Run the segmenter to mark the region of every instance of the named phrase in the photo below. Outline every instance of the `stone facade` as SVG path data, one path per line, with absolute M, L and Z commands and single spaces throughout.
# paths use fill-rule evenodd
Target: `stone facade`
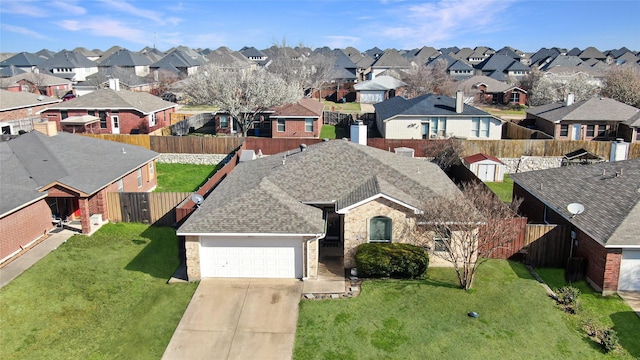
M 357 248 L 360 244 L 368 242 L 369 236 L 369 220 L 374 217 L 379 216 L 384 216 L 390 218 L 392 222 L 392 242 L 405 243 L 412 242 L 413 238 L 406 236 L 406 229 L 411 228 L 415 221 L 412 215 L 413 211 L 389 200 L 383 198 L 379 198 L 368 202 L 349 211 L 344 217 L 344 264 L 345 268 L 351 268 L 355 267 L 355 253 Z
M 187 265 L 187 277 L 189 281 L 199 281 L 201 278 L 200 261 L 199 246 L 199 237 L 195 236 L 186 236 L 185 239 L 186 263 Z
M 306 262 L 308 258 L 308 263 L 306 267 L 308 270 L 307 278 L 312 280 L 316 280 L 318 276 L 318 272 L 319 250 L 318 246 L 319 242 L 318 240 L 307 241 L 307 246 L 303 246 L 303 258 Z
M 209 165 L 216 165 L 228 156 L 227 154 L 194 154 L 172 153 L 162 153 L 157 160 L 160 163 L 175 163 L 186 164 Z

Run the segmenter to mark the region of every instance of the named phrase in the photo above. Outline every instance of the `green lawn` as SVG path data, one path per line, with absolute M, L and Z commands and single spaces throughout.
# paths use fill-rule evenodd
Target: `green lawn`
M 207 181 L 208 178 L 214 173 L 217 168 L 216 166 L 208 165 L 178 164 L 162 163 L 156 163 L 157 173 L 157 179 L 158 185 L 155 191 L 160 192 L 191 192 L 196 190 Z
M 334 109 L 333 111 L 338 111 L 346 113 L 360 113 L 361 111 L 360 103 L 356 102 L 336 103 L 331 101 L 323 100 L 325 107 L 325 111 L 332 111 L 332 108 Z
M 196 288 L 195 283 L 170 285 L 166 283 L 178 266 L 178 243 L 173 228 L 148 227 L 144 225 L 119 223 L 106 225 L 91 237 L 76 235 L 0 290 L 0 359 L 160 359 Z
M 339 139 L 350 136 L 349 129 L 332 125 L 323 125 L 321 129 L 320 138 L 323 139 Z
M 301 302 L 294 354 L 294 359 L 543 359 L 590 359 L 609 358 L 565 321 L 563 314 L 546 295 L 542 286 L 535 281 L 521 264 L 500 260 L 491 260 L 481 266 L 472 291 L 466 292 L 458 288 L 454 272 L 451 268 L 430 268 L 426 280 L 409 280 L 365 281 L 360 296 L 349 299 L 316 301 L 306 300 Z M 467 316 L 468 311 L 476 311 L 480 316 L 476 319 Z
M 513 185 L 513 181 L 508 174 L 504 174 L 504 182 L 484 182 L 493 192 L 497 194 L 501 201 L 508 203 L 511 203 L 512 199 Z
M 624 356 L 629 356 L 633 358 L 640 358 L 640 319 L 619 296 L 615 295 L 611 296 L 603 296 L 597 293 L 584 281 L 581 281 L 570 284 L 580 289 L 581 294 L 578 298 L 581 304 L 581 309 L 577 315 L 565 315 L 565 318 L 571 328 L 576 331 L 580 332 L 585 321 L 590 319 L 604 326 L 611 327 L 618 333 L 620 345 L 623 347 L 617 355 Z M 559 269 L 542 268 L 536 270 L 543 280 L 553 289 L 567 285 L 564 279 L 564 269 Z

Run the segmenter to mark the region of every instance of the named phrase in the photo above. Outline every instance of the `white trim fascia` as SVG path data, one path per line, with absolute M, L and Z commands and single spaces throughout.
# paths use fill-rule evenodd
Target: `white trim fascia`
M 5 111 L 9 111 L 18 109 L 22 109 L 35 107 L 40 106 L 44 104 L 54 104 L 63 101 L 58 99 L 60 101 L 54 101 L 43 103 L 38 103 L 26 105 L 21 105 L 13 107 L 7 108 L 3 108 L 0 110 Z M 36 114 L 39 114 L 41 112 L 36 112 Z M 6 122 L 6 121 L 7 120 L 3 121 Z
M 43 195 L 37 198 L 22 204 L 2 214 L 0 214 L 0 218 L 2 218 L 10 214 L 20 210 L 41 200 L 47 197 L 48 197 L 48 193 L 42 193 Z
M 319 118 L 317 115 L 313 116 L 275 116 L 273 115 L 269 117 L 275 119 L 310 119 L 319 120 Z
M 176 234 L 179 236 L 198 236 L 221 237 L 310 237 L 317 237 L 325 234 L 319 233 L 302 233 L 298 234 L 284 233 L 205 233 L 183 232 L 177 232 Z
M 616 245 L 613 244 L 609 245 L 605 245 L 603 246 L 607 249 L 614 249 L 619 248 L 625 250 L 623 249 L 627 249 L 640 250 L 640 245 Z
M 383 198 L 393 202 L 414 211 L 415 215 L 421 212 L 421 210 L 411 205 L 381 193 L 375 195 L 360 201 L 356 203 L 341 209 L 337 209 L 336 213 L 341 214 L 347 214 L 350 210 L 360 206 L 371 201 L 375 200 L 379 198 Z

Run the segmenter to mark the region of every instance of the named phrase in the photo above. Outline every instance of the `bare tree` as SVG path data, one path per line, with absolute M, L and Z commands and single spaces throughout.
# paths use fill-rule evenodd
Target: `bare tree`
M 602 91 L 605 96 L 635 107 L 640 107 L 640 72 L 635 68 L 628 66 L 621 66 L 610 69 L 604 79 L 604 85 Z
M 170 91 L 171 85 L 181 80 L 179 75 L 173 72 L 167 70 L 160 69 L 153 71 L 144 78 L 150 83 L 155 83 L 151 93 L 158 96 Z
M 415 225 L 416 233 L 415 239 L 423 245 L 430 247 L 433 255 L 452 263 L 457 275 L 460 287 L 466 290 L 471 288 L 479 265 L 488 258 L 498 249 L 506 246 L 520 230 L 511 220 L 517 217 L 515 210 L 522 203 L 518 198 L 509 206 L 501 202 L 496 195 L 492 192 L 481 182 L 463 184 L 461 191 L 449 197 L 426 202 L 421 210 Z
M 287 83 L 280 77 L 262 69 L 251 71 L 237 69 L 221 68 L 217 66 L 207 66 L 196 73 L 187 78 L 183 91 L 189 104 L 198 105 L 212 105 L 218 107 L 220 111 L 229 114 L 239 126 L 243 136 L 247 136 L 248 131 L 258 114 L 271 107 L 297 102 L 302 96 L 301 88 Z
M 430 93 L 447 95 L 451 96 L 455 91 L 454 82 L 447 72 L 447 62 L 443 60 L 437 60 L 427 65 L 422 65 L 412 70 L 406 77 L 402 79 L 407 85 L 407 90 L 410 96 L 414 97 Z
M 440 140 L 432 140 L 424 142 L 423 149 L 426 157 L 431 157 L 434 159 L 431 161 L 438 165 L 442 170 L 447 171 L 453 166 L 461 163 L 460 154 L 462 153 L 463 147 L 461 140 L 450 138 L 452 139 Z
M 543 76 L 535 83 L 529 93 L 529 99 L 530 105 L 536 106 L 554 102 L 563 101 L 569 93 L 574 93 L 576 101 L 585 100 L 595 95 L 599 92 L 599 87 L 592 83 L 587 75 L 575 74 L 572 75 L 568 74 L 566 76 L 554 78 Z
M 311 96 L 313 96 L 313 91 L 316 90 L 320 91 L 324 85 L 333 81 L 338 73 L 338 70 L 335 61 L 335 56 L 319 54 L 315 54 L 303 61 L 303 72 L 308 75 L 304 81 L 304 85 L 305 89 L 310 89 Z M 319 100 L 321 100 L 321 96 L 319 96 Z
M 270 62 L 267 68 L 269 72 L 279 75 L 287 84 L 303 89 L 306 82 L 310 74 L 311 68 L 305 65 L 305 57 L 287 44 L 286 40 L 282 40 L 282 42 L 269 48 L 270 58 Z

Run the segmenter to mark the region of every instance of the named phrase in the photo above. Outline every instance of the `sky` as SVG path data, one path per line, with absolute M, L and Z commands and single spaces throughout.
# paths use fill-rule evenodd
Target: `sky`
M 437 48 L 486 46 L 497 50 L 507 45 L 526 52 L 534 52 L 543 47 L 578 48 L 593 46 L 602 51 L 624 47 L 640 52 L 640 0 L 609 1 L 589 0 L 575 1 L 563 0 L 435 0 L 421 1 L 387 0 L 316 1 L 301 0 L 291 1 L 145 0 L 0 0 L 0 52 L 36 52 L 45 48 L 55 52 L 80 47 L 105 50 L 115 45 L 136 51 L 148 46 L 164 51 L 177 45 L 215 49 L 224 45 L 235 51 L 250 45 L 262 50 L 276 44 L 303 45 L 313 48 L 321 47 L 340 48 L 351 46 L 363 51 L 374 47 L 408 49 L 430 46 Z

